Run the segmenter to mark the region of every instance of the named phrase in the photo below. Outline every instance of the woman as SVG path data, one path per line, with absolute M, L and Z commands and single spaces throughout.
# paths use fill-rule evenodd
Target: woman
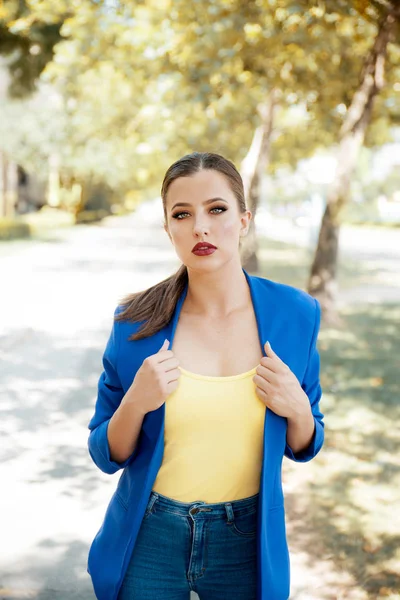
M 100 528 L 90 548 L 88 565 L 97 598 L 101 600 L 188 600 L 191 589 L 203 600 L 288 600 L 290 567 L 286 536 L 281 470 L 283 456 L 302 463 L 313 458 L 324 444 L 323 415 L 320 411 L 319 357 L 316 345 L 320 321 L 319 302 L 301 290 L 248 274 L 240 265 L 240 238 L 246 235 L 252 214 L 245 206 L 242 178 L 232 163 L 218 154 L 195 153 L 182 157 L 167 170 L 161 190 L 166 231 L 182 264 L 177 273 L 143 292 L 130 295 L 116 308 L 113 328 L 103 356 L 104 370 L 100 378 L 95 413 L 89 424 L 89 451 L 96 465 L 107 474 L 124 470 Z

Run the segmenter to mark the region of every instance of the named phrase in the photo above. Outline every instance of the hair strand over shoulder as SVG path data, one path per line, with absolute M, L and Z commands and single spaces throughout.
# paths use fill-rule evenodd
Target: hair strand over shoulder
M 137 322 L 144 321 L 136 333 L 129 337 L 129 342 L 152 336 L 167 325 L 170 321 L 175 310 L 177 302 L 184 290 L 188 281 L 188 271 L 186 265 L 181 265 L 176 273 L 144 291 L 129 294 L 121 300 L 120 305 L 122 309 L 115 317 L 115 321 L 124 321 Z M 189 177 L 199 171 L 205 169 L 217 171 L 224 175 L 237 199 L 239 212 L 243 214 L 246 210 L 243 182 L 240 174 L 233 163 L 219 154 L 206 152 L 194 152 L 184 156 L 171 165 L 165 174 L 161 189 L 161 196 L 163 205 L 165 224 L 168 223 L 166 203 L 167 192 L 172 182 L 179 177 Z

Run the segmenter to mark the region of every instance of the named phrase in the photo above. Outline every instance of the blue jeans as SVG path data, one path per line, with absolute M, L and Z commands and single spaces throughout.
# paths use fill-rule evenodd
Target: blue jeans
M 257 515 L 259 494 L 235 501 L 210 504 L 200 501 L 185 503 L 172 499 L 152 491 L 127 570 L 117 600 L 189 600 L 190 591 L 195 591 L 201 600 L 256 600 L 257 584 Z

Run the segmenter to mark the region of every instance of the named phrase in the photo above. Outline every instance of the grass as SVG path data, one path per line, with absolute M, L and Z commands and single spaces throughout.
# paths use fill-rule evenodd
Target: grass
M 340 313 L 346 325 L 341 330 L 321 328 L 318 345 L 321 358 L 321 380 L 323 395 L 320 405 L 325 417 L 325 444 L 319 455 L 309 463 L 297 464 L 285 459 L 283 469 L 289 547 L 292 555 L 307 556 L 307 568 L 315 574 L 316 596 L 309 592 L 300 599 L 337 600 L 347 598 L 354 600 L 400 600 L 400 398 L 399 373 L 400 337 L 399 333 L 400 305 L 390 302 L 367 304 L 361 292 L 342 305 Z M 309 251 L 282 243 L 260 240 L 261 275 L 305 289 L 310 261 Z M 346 260 L 339 273 L 340 289 L 351 290 L 367 284 L 380 285 L 382 273 L 377 269 L 368 273 L 368 265 Z

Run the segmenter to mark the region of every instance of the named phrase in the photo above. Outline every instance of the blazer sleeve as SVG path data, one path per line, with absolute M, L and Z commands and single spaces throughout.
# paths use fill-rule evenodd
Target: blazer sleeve
M 315 321 L 308 362 L 302 385 L 302 389 L 306 392 L 310 402 L 315 425 L 313 437 L 308 447 L 295 454 L 290 446 L 286 443 L 284 454 L 288 458 L 297 462 L 307 462 L 316 456 L 322 447 L 324 440 L 324 424 L 323 420 L 324 416 L 319 407 L 319 403 L 322 393 L 319 376 L 320 366 L 320 360 L 319 353 L 317 349 L 317 339 L 320 327 L 321 311 L 319 302 L 314 297 L 315 307 Z
M 136 448 L 127 460 L 121 463 L 111 460 L 107 432 L 109 423 L 112 416 L 119 406 L 124 395 L 124 392 L 120 382 L 117 370 L 117 360 L 119 345 L 118 335 L 119 331 L 119 323 L 114 321 L 112 328 L 102 359 L 104 369 L 99 378 L 97 397 L 94 414 L 89 423 L 88 427 L 90 431 L 88 442 L 89 454 L 98 468 L 102 471 L 108 474 L 112 474 L 126 466 L 134 457 L 136 453 Z M 114 316 L 118 313 L 118 306 L 114 313 Z

